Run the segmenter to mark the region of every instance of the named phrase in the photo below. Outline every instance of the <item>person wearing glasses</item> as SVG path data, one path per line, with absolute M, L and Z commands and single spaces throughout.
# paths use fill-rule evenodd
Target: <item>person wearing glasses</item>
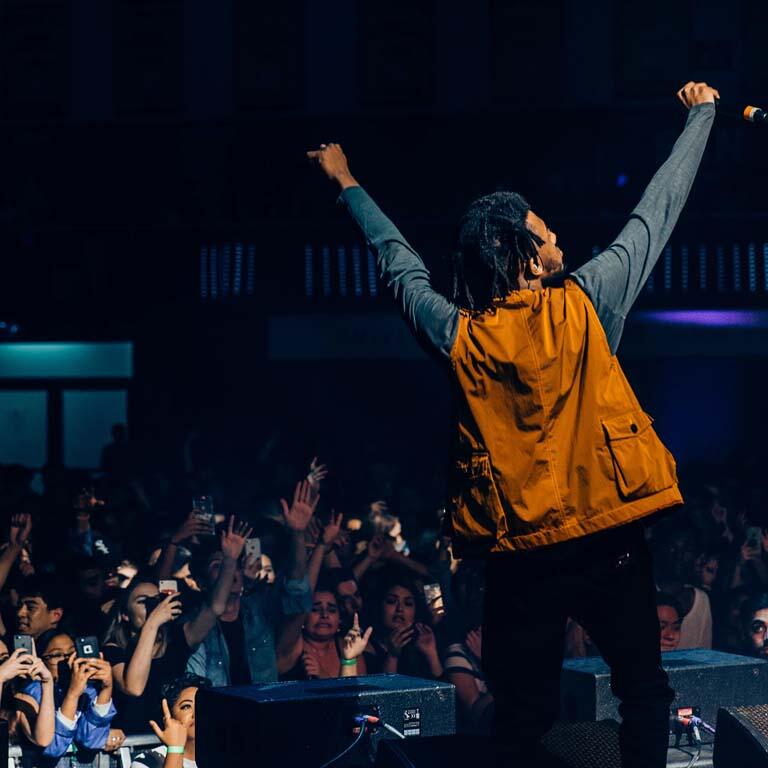
M 112 666 L 101 658 L 77 658 L 74 640 L 69 634 L 57 633 L 38 649 L 43 667 L 53 682 L 53 697 L 55 709 L 55 733 L 51 741 L 43 748 L 35 765 L 50 766 L 59 764 L 59 760 L 70 753 L 77 752 L 81 760 L 85 750 L 117 749 L 125 737 L 119 732 L 110 732 L 110 724 L 116 713 L 112 700 Z M 32 680 L 14 695 L 21 731 L 34 743 L 42 747 L 33 737 L 41 711 L 44 681 Z M 67 764 L 68 756 L 61 764 Z

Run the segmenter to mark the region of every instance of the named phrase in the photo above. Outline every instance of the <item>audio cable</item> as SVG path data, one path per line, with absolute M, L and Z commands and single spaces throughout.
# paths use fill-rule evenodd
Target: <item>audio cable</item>
M 392 726 L 386 723 L 381 718 L 371 715 L 359 714 L 354 717 L 354 721 L 360 725 L 359 731 L 352 743 L 341 752 L 320 766 L 320 768 L 328 768 L 354 749 L 360 743 L 367 732 L 367 727 L 382 727 L 402 739 L 406 738 L 403 734 Z

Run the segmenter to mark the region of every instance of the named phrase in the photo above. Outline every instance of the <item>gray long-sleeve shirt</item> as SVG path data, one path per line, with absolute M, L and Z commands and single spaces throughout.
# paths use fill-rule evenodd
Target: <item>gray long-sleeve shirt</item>
M 654 176 L 625 226 L 610 246 L 567 277 L 579 284 L 591 299 L 606 334 L 612 353 L 616 354 L 627 315 L 654 267 L 682 211 L 700 163 L 715 115 L 714 103 L 691 107 L 685 127 L 668 158 Z M 369 246 L 376 252 L 380 275 L 390 288 L 409 326 L 425 347 L 448 359 L 457 335 L 459 308 L 432 288 L 429 272 L 421 259 L 391 221 L 361 187 L 349 187 L 341 193 L 339 200 L 348 210 L 361 229 Z

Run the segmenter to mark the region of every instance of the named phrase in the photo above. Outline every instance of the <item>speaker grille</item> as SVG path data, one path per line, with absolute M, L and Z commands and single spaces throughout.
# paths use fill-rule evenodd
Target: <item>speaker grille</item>
M 618 735 L 618 722 L 611 720 L 594 723 L 578 723 L 555 726 L 542 740 L 547 751 L 561 760 L 570 768 L 607 768 L 621 764 Z
M 737 707 L 731 710 L 740 715 L 749 721 L 753 727 L 760 731 L 761 735 L 768 740 L 768 707 L 764 706 Z

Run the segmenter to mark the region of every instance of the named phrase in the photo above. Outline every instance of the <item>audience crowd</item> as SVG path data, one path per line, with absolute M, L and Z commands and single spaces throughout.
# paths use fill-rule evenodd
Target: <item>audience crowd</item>
M 466 732 L 487 729 L 494 703 L 482 672 L 483 561 L 454 559 L 450 539 L 441 528 L 442 510 L 425 509 L 413 516 L 414 493 L 402 494 L 389 482 L 389 498 L 362 500 L 342 510 L 329 502 L 332 473 L 316 460 L 291 472 L 281 465 L 271 476 L 261 465 L 249 479 L 262 485 L 259 496 L 230 492 L 212 470 L 189 467 L 175 479 L 139 470 L 123 428 L 117 427 L 114 442 L 103 450 L 101 473 L 48 472 L 42 494 L 32 491 L 32 473 L 19 466 L 0 466 L 0 519 L 5 539 L 0 555 L 0 689 L 11 742 L 22 746 L 31 766 L 63 765 L 75 753 L 82 762 L 93 752 L 119 750 L 128 734 L 150 734 L 163 745 L 133 755 L 136 768 L 195 768 L 195 702 L 198 689 L 215 686 L 392 673 L 445 680 L 456 686 L 459 727 Z M 705 647 L 768 658 L 768 525 L 766 485 L 742 462 L 681 472 L 687 506 L 656 518 L 646 530 L 654 557 L 661 652 Z M 571 621 L 566 636 L 567 657 L 600 654 L 583 628 Z

